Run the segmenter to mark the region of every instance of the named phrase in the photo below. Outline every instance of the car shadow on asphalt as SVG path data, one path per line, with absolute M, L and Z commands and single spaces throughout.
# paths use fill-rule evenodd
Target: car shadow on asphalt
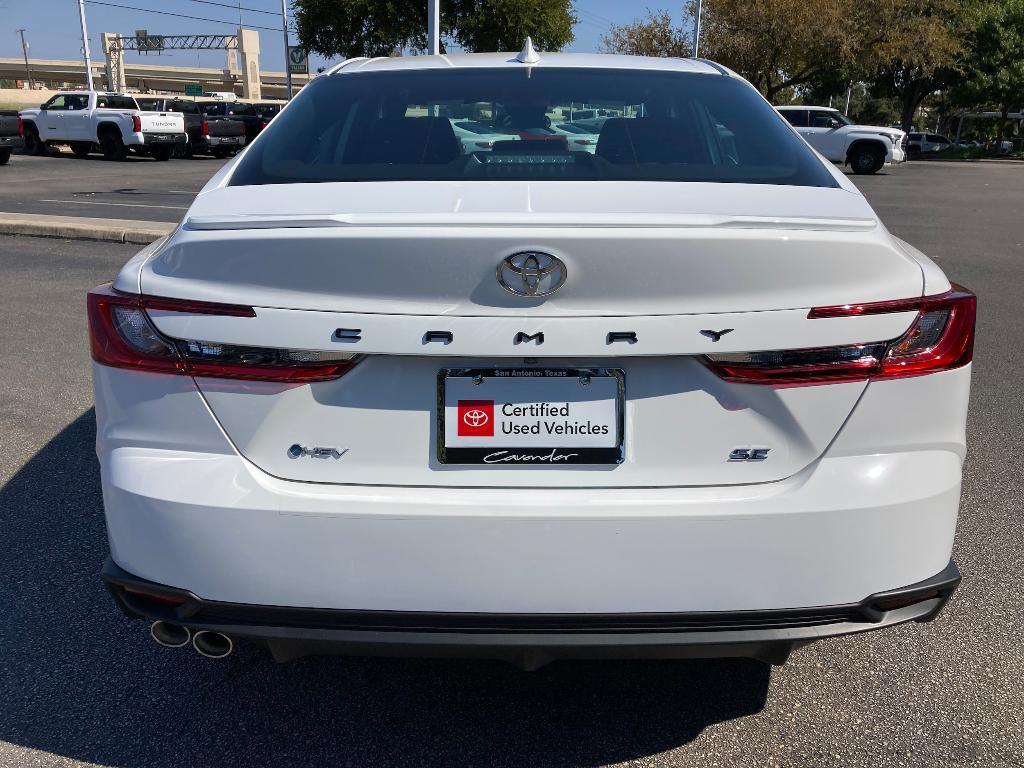
M 109 599 L 96 574 L 106 554 L 101 494 L 94 448 L 94 412 L 90 409 L 35 454 L 0 491 L 0 516 L 5 544 L 0 557 L 0 634 L 3 638 L 0 660 L 0 740 L 72 759 L 112 766 L 299 765 L 598 765 L 640 758 L 683 745 L 714 724 L 757 713 L 765 706 L 771 668 L 751 660 L 639 662 L 558 662 L 528 674 L 501 662 L 398 659 L 310 658 L 278 666 L 262 649 L 245 644 L 225 661 L 206 660 L 189 649 L 164 649 L 150 642 L 144 623 L 126 619 Z

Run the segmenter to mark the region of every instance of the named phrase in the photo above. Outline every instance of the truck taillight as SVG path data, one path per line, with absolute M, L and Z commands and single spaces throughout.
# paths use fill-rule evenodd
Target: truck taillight
M 18 134 L 24 137 L 24 128 L 23 121 L 20 115 L 18 117 Z
M 809 311 L 808 319 L 834 318 L 913 311 L 919 313 L 910 327 L 900 338 L 890 341 L 822 348 L 717 354 L 706 356 L 708 366 L 723 379 L 743 383 L 794 386 L 832 382 L 885 379 L 920 375 L 962 367 L 972 361 L 976 308 L 976 295 L 955 284 L 951 290 L 943 294 L 904 300 L 815 308 Z
M 132 115 L 133 132 L 138 133 L 142 132 L 141 116 L 137 115 Z
M 87 303 L 92 357 L 98 364 L 141 371 L 201 377 L 301 383 L 336 379 L 348 372 L 359 360 L 356 354 L 234 345 L 195 339 L 172 339 L 160 333 L 150 320 L 147 310 L 152 310 L 237 317 L 256 317 L 255 310 L 245 306 L 183 300 L 122 293 L 105 284 L 89 291 Z
M 201 125 L 201 134 L 205 137 L 209 138 L 209 124 L 207 119 L 203 118 Z

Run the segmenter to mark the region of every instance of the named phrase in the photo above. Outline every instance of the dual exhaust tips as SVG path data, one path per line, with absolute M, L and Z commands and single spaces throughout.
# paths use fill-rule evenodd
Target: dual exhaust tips
M 188 628 L 183 626 L 159 620 L 152 623 L 150 627 L 150 636 L 160 646 L 174 648 L 184 647 L 190 644 L 201 656 L 214 659 L 221 659 L 230 655 L 234 649 L 234 642 L 229 636 L 215 631 L 202 630 L 194 633 Z

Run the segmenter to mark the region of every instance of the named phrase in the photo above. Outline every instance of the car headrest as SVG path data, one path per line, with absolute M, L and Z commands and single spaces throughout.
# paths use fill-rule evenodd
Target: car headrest
M 349 143 L 344 159 L 345 163 L 445 164 L 461 156 L 461 146 L 450 123 L 445 117 L 410 117 L 384 118 L 374 120 L 365 127 L 358 139 Z
M 594 154 L 612 164 L 632 164 L 655 163 L 660 164 L 683 163 L 707 163 L 707 151 L 688 122 L 679 118 L 667 117 L 645 117 L 641 118 L 610 118 L 603 124 Z

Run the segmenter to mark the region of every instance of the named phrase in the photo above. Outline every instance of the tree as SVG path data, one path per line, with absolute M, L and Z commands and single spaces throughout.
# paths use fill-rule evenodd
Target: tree
M 975 4 L 969 0 L 913 0 L 898 5 L 893 11 L 893 18 L 876 54 L 878 66 L 871 80 L 876 94 L 896 96 L 901 102 L 901 122 L 903 130 L 910 132 L 916 112 L 927 97 L 950 86 L 959 79 L 962 62 L 975 22 Z
M 1006 135 L 1007 117 L 1012 107 L 1020 107 L 1024 101 L 1024 0 L 995 0 L 982 7 L 971 43 L 971 54 L 965 64 L 963 77 L 953 89 L 952 97 L 960 106 L 973 107 L 988 105 L 994 106 L 1001 114 L 998 135 L 1000 139 Z
M 558 51 L 574 39 L 573 28 L 577 20 L 570 0 L 442 0 L 442 8 L 449 4 L 453 11 L 452 36 L 459 46 L 468 51 L 517 51 L 521 49 L 527 36 L 531 37 L 536 48 L 541 51 Z
M 295 20 L 300 46 L 326 57 L 387 56 L 404 47 L 423 51 L 427 45 L 427 0 L 294 0 Z M 573 40 L 572 28 L 576 21 L 571 0 L 444 0 L 441 4 L 442 52 L 448 40 L 468 51 L 519 50 L 528 35 L 539 50 L 559 50 Z
M 648 10 L 648 16 L 626 25 L 614 26 L 602 38 L 602 47 L 606 52 L 634 55 L 664 57 L 685 57 L 691 55 L 693 48 L 692 35 L 687 31 L 673 26 L 670 14 L 663 10 L 656 12 Z
M 707 56 L 739 72 L 771 100 L 787 89 L 808 84 L 826 73 L 841 69 L 855 63 L 864 28 L 858 29 L 858 2 L 851 0 L 706 0 L 704 7 L 702 50 Z
M 892 90 L 911 105 L 910 114 L 938 85 L 937 73 L 954 69 L 970 27 L 963 23 L 964 9 L 977 0 L 749 0 L 704 0 L 701 52 L 745 76 L 771 101 L 794 96 L 796 90 L 843 93 L 850 82 L 870 79 L 881 70 L 888 75 Z M 607 50 L 658 55 L 687 55 L 691 49 L 688 32 L 673 28 L 668 13 L 661 11 L 628 25 L 613 27 L 603 40 Z M 692 17 L 692 0 L 685 7 Z

